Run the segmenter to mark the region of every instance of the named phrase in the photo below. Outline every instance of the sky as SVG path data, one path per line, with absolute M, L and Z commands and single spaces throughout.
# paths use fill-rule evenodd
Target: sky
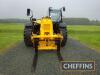
M 95 19 L 100 20 L 100 0 L 0 0 L 0 19 L 9 18 L 26 18 L 24 19 L 29 18 L 26 15 L 26 9 L 29 8 L 33 10 L 33 16 L 36 18 L 42 18 L 40 17 L 48 15 L 48 7 L 59 8 L 63 7 L 64 5 L 66 8 L 66 12 L 63 12 L 63 16 L 68 18 L 71 17 L 77 18 L 78 17 L 82 17 L 91 19 Z

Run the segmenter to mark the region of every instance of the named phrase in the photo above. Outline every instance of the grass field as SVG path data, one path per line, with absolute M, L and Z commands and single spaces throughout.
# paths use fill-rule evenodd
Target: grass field
M 11 47 L 17 45 L 15 44 L 22 40 L 23 36 L 22 33 L 23 35 L 23 24 L 19 23 L 0 23 L 0 54 L 1 54 L 7 50 L 4 49 L 7 49 Z
M 92 26 L 86 25 L 88 26 L 84 25 L 86 26 L 82 25 L 78 25 L 74 26 L 70 25 L 69 27 L 68 25 L 68 32 L 70 37 L 75 39 L 79 41 L 89 47 L 93 49 L 95 49 L 95 50 L 100 52 L 100 26 Z

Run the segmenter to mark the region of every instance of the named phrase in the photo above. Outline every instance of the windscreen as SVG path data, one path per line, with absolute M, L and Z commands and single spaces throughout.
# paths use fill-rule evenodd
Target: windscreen
M 61 12 L 59 11 L 51 11 L 50 14 L 51 19 L 55 22 L 59 22 L 61 19 Z

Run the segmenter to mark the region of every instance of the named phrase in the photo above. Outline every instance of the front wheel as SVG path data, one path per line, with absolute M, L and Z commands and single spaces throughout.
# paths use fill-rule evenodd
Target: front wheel
M 27 47 L 29 47 L 33 46 L 33 44 L 31 40 L 31 29 L 27 28 L 25 28 L 24 31 L 24 42 Z
M 63 39 L 61 43 L 61 45 L 63 48 L 66 44 L 67 40 L 67 29 L 65 28 L 60 28 L 61 33 L 62 31 Z
M 61 44 L 60 40 L 56 40 L 57 50 L 57 52 L 60 52 L 60 48 Z

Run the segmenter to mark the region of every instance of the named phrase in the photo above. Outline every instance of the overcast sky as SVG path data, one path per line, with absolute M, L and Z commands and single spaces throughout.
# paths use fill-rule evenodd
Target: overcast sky
M 48 12 L 47 11 L 49 6 L 56 8 L 61 8 L 59 7 L 65 6 L 66 8 L 66 13 L 65 11 L 63 16 L 66 17 L 83 17 L 93 19 L 99 19 L 100 21 L 100 0 L 0 0 L 0 18 L 27 18 L 26 14 L 26 10 L 27 8 L 31 8 L 33 11 L 34 17 L 41 18 L 39 17 L 46 16 Z

